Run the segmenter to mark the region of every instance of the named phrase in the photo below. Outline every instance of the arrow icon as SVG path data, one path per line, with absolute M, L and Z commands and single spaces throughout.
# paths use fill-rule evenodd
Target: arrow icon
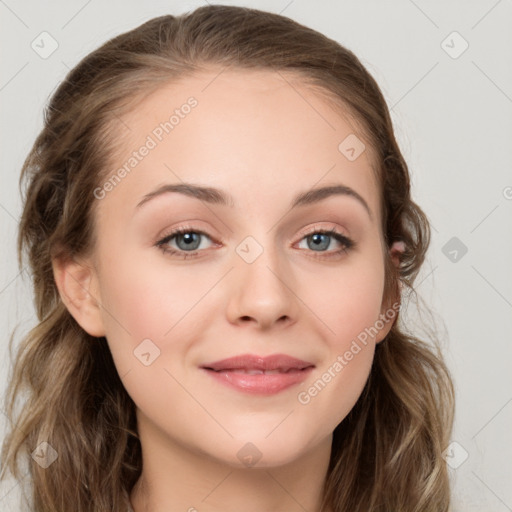
M 263 253 L 263 248 L 252 236 L 248 236 L 240 242 L 236 248 L 237 254 L 247 263 L 251 264 Z
M 140 362 L 146 366 L 151 365 L 160 355 L 160 350 L 158 346 L 149 339 L 144 339 L 134 350 L 133 352 L 135 356 Z
M 465 255 L 468 251 L 468 247 L 457 237 L 452 237 L 442 248 L 443 254 L 453 263 L 458 263 Z
M 468 458 L 469 454 L 464 448 L 464 447 L 455 441 L 452 441 L 449 445 L 443 452 L 443 458 L 446 462 L 452 469 L 456 469 L 464 463 Z
M 347 136 L 338 146 L 338 150 L 350 161 L 355 161 L 365 150 L 365 145 L 362 140 L 352 133 Z
M 49 58 L 58 48 L 59 46 L 58 42 L 47 31 L 43 31 L 34 38 L 31 43 L 31 48 L 38 54 L 40 58 L 45 59 Z
M 35 448 L 31 454 L 31 456 L 36 463 L 40 466 L 45 469 L 51 465 L 58 457 L 58 453 L 48 442 L 43 442 Z
M 248 442 L 238 451 L 237 456 L 240 461 L 247 467 L 251 467 L 258 463 L 262 456 L 261 451 L 252 443 Z
M 457 31 L 452 31 L 440 44 L 441 48 L 453 59 L 457 59 L 469 48 L 469 44 L 467 40 Z

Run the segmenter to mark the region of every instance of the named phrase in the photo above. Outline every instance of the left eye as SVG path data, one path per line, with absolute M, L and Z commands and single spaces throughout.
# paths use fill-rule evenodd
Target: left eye
M 351 248 L 354 243 L 348 238 L 334 230 L 325 231 L 321 230 L 318 230 L 306 236 L 300 242 L 305 241 L 307 245 L 306 249 L 310 249 L 316 252 L 326 252 L 333 240 L 342 246 L 341 250 L 347 250 Z
M 211 238 L 207 234 L 196 230 L 176 230 L 158 242 L 157 245 L 167 252 L 174 253 L 181 251 L 194 251 L 205 248 L 201 246 L 201 237 Z M 176 246 L 170 245 L 174 239 Z

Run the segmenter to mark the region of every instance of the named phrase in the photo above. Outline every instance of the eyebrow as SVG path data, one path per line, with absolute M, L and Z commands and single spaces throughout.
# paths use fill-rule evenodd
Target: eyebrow
M 180 183 L 178 184 L 168 184 L 161 186 L 144 196 L 137 206 L 139 208 L 151 200 L 164 194 L 171 193 L 178 193 L 201 200 L 208 203 L 223 205 L 231 207 L 235 207 L 235 202 L 232 196 L 226 192 L 220 189 L 192 184 L 193 183 Z M 357 200 L 365 209 L 371 218 L 373 218 L 371 210 L 363 197 L 350 187 L 340 184 L 313 189 L 297 194 L 292 201 L 290 207 L 291 209 L 302 206 L 313 204 L 321 201 L 331 196 L 340 195 L 351 197 Z

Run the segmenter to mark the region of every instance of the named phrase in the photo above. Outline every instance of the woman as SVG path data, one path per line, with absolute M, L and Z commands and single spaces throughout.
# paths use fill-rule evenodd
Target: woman
M 429 226 L 424 214 L 411 198 L 408 170 L 395 139 L 389 113 L 377 84 L 352 53 L 324 36 L 282 16 L 245 8 L 208 5 L 187 15 L 158 17 L 106 43 L 79 63 L 55 92 L 47 109 L 45 125 L 25 163 L 22 176 L 27 186 L 19 239 L 20 256 L 26 250 L 32 270 L 39 323 L 20 346 L 7 406 L 14 425 L 3 445 L 3 463 L 19 478 L 18 461 L 28 449 L 34 511 L 284 510 L 340 511 L 446 511 L 449 507 L 449 483 L 443 456 L 452 426 L 453 391 L 449 374 L 436 347 L 412 337 L 398 321 L 401 295 L 412 288 L 429 244 Z M 13 403 L 22 392 L 28 393 L 23 410 L 17 413 Z

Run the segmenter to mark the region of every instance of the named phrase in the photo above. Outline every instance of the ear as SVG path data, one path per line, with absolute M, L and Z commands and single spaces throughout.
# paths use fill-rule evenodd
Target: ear
M 81 327 L 89 334 L 96 337 L 106 336 L 100 307 L 99 296 L 96 273 L 91 265 L 86 261 L 78 261 L 73 258 L 63 257 L 53 259 L 52 263 L 54 276 L 61 299 L 70 313 Z
M 394 294 L 385 301 L 383 303 L 379 320 L 384 323 L 383 329 L 379 329 L 379 332 L 376 338 L 376 343 L 378 343 L 385 339 L 396 321 L 398 316 L 401 302 L 401 283 L 399 280 Z M 398 268 L 400 264 L 401 256 L 405 249 L 405 244 L 401 241 L 393 243 L 389 251 L 390 258 L 395 268 Z
M 402 241 L 397 241 L 395 242 L 394 242 L 389 250 L 391 258 L 396 268 L 398 268 L 399 264 L 400 264 L 401 256 L 404 252 L 405 250 L 405 243 Z

